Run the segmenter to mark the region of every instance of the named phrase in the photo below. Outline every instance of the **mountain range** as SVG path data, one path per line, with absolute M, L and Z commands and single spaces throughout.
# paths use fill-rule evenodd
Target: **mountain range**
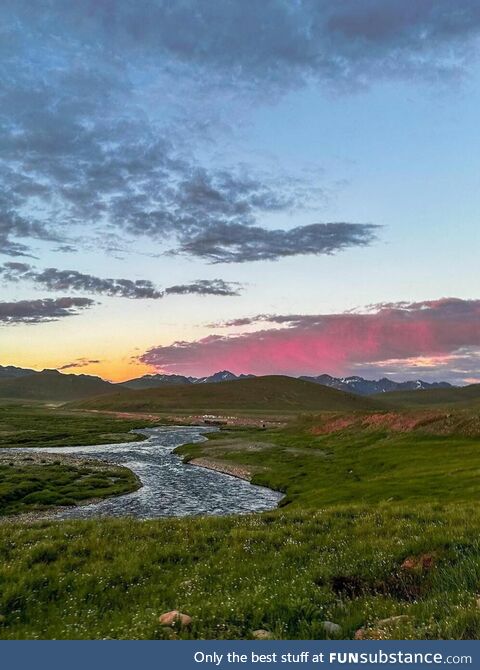
M 370 380 L 357 376 L 342 377 L 342 378 L 333 377 L 327 374 L 323 374 L 315 377 L 311 376 L 301 376 L 300 379 L 309 381 L 340 390 L 361 395 L 372 395 L 382 393 L 401 391 L 422 391 L 440 388 L 453 388 L 453 386 L 447 382 L 434 382 L 430 383 L 420 380 L 397 382 L 387 378 L 382 378 L 378 380 Z
M 226 370 L 215 372 L 212 376 L 200 377 L 185 376 L 173 374 L 156 374 L 146 375 L 120 383 L 119 386 L 137 390 L 151 388 L 155 388 L 168 385 L 191 384 L 196 384 L 215 383 L 240 379 L 252 378 L 255 375 L 246 375 L 242 374 L 238 376 Z
M 43 398 L 69 400 L 125 390 L 141 390 L 158 388 L 168 386 L 208 384 L 254 378 L 255 375 L 243 374 L 237 375 L 227 370 L 220 371 L 210 376 L 200 377 L 185 376 L 173 374 L 151 374 L 116 384 L 104 380 L 96 376 L 80 374 L 67 374 L 54 370 L 38 371 L 11 366 L 0 366 L 0 397 Z M 337 378 L 326 374 L 316 376 L 300 376 L 299 379 L 342 391 L 364 396 L 401 391 L 423 391 L 435 389 L 449 389 L 456 388 L 446 382 L 427 383 L 421 380 L 398 382 L 385 378 L 377 380 L 370 380 L 355 376 Z
M 5 379 L 9 379 L 21 377 L 30 375 L 35 373 L 36 371 L 32 369 L 26 369 L 13 366 L 0 366 L 0 380 Z
M 25 374 L 14 373 L 11 377 L 7 378 L 0 376 L 0 398 L 6 398 L 26 400 L 53 401 L 66 402 L 121 391 L 126 392 L 126 389 L 119 389 L 117 385 L 107 382 L 97 376 L 68 374 L 61 373 L 56 370 L 44 370 L 40 372 L 32 371 Z M 5 368 L 2 368 L 0 372 L 4 372 Z
M 346 392 L 365 396 L 388 392 L 401 391 L 426 390 L 440 388 L 453 388 L 448 382 L 436 382 L 430 383 L 420 380 L 397 382 L 387 378 L 376 380 L 370 380 L 357 376 L 337 378 L 326 374 L 316 376 L 301 376 L 297 378 Z M 255 375 L 242 374 L 238 376 L 226 369 L 210 376 L 197 378 L 178 375 L 158 374 L 147 375 L 121 383 L 120 386 L 132 389 L 156 388 L 168 385 L 216 383 L 226 381 L 230 381 L 255 377 Z

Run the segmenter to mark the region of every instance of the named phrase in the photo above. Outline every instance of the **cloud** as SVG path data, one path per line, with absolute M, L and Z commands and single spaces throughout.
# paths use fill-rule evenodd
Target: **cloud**
M 217 224 L 193 235 L 181 245 L 181 251 L 207 259 L 214 263 L 227 262 L 234 262 L 238 263 L 261 260 L 275 260 L 287 256 L 311 254 L 332 254 L 349 247 L 368 246 L 375 238 L 375 232 L 379 227 L 369 224 L 343 223 L 324 223 L 313 224 L 288 230 L 267 230 L 258 226 L 247 227 L 237 224 Z
M 227 282 L 221 279 L 205 280 L 198 280 L 192 283 L 167 287 L 164 291 L 148 280 L 131 280 L 123 278 L 101 278 L 94 275 L 82 273 L 75 270 L 60 270 L 56 268 L 49 268 L 39 271 L 27 263 L 15 261 L 11 261 L 0 265 L 0 277 L 9 282 L 29 281 L 53 291 L 80 291 L 92 294 L 96 294 L 133 299 L 160 299 L 167 295 L 183 295 L 190 294 L 224 296 L 239 296 L 241 284 L 237 282 Z
M 54 299 L 23 300 L 15 302 L 0 302 L 0 323 L 9 324 L 17 324 L 22 323 L 31 324 L 35 324 L 53 321 L 66 317 L 76 315 L 82 310 L 92 306 L 94 301 L 87 298 L 80 298 L 65 297 Z
M 0 92 L 0 185 L 3 196 L 0 205 L 0 251 L 10 255 L 29 255 L 29 241 L 52 241 L 59 250 L 92 245 L 110 250 L 112 236 L 117 235 L 116 247 L 128 248 L 131 238 L 145 239 L 163 249 L 187 242 L 191 236 L 219 225 L 254 226 L 265 215 L 291 212 L 316 205 L 325 197 L 314 178 L 299 178 L 273 170 L 268 175 L 243 165 L 203 167 L 195 157 L 192 144 L 202 144 L 192 131 L 187 144 L 183 123 L 152 113 L 152 106 L 160 103 L 149 99 L 149 87 L 158 86 L 160 91 L 169 90 L 172 85 L 165 82 L 162 72 L 154 75 L 143 51 L 125 62 L 126 52 L 103 50 L 101 41 L 89 50 L 83 48 L 82 21 L 77 22 L 75 30 L 68 22 L 68 8 L 55 24 L 54 9 L 40 18 L 35 11 L 22 11 L 20 19 L 8 16 L 6 32 L 10 35 L 0 73 L 5 84 Z M 97 11 L 92 13 L 100 22 L 91 26 L 90 44 L 95 31 L 104 31 Z M 71 40 L 65 39 L 67 31 L 72 29 Z M 159 92 L 160 102 L 162 108 L 164 95 Z M 42 78 L 36 76 L 41 66 Z M 42 32 L 48 24 L 51 30 Z
M 271 169 L 267 175 L 247 165 L 220 165 L 206 145 L 205 137 L 215 146 L 235 111 L 235 119 L 259 104 L 270 104 L 292 89 L 309 85 L 346 93 L 382 80 L 441 81 L 462 78 L 477 61 L 480 26 L 480 7 L 477 0 L 423 0 L 416 2 L 373 0 L 316 0 L 244 2 L 237 0 L 143 0 L 124 2 L 35 3 L 24 0 L 7 0 L 1 4 L 0 89 L 0 252 L 10 256 L 32 255 L 31 243 L 54 242 L 57 249 L 73 249 L 90 245 L 110 250 L 109 236 L 114 232 L 126 243 L 133 238 L 216 262 L 245 262 L 305 253 L 320 254 L 372 242 L 372 229 L 360 227 L 338 247 L 327 244 L 319 223 L 281 231 L 264 221 L 269 216 L 316 209 L 326 197 L 315 179 Z M 347 223 L 331 234 L 335 240 L 344 236 Z M 224 244 L 228 231 L 235 241 Z
M 165 291 L 166 294 L 186 295 L 187 294 L 207 295 L 226 296 L 236 296 L 240 295 L 241 284 L 237 282 L 227 282 L 221 279 L 215 279 L 211 280 L 200 280 L 187 284 L 170 286 Z
M 200 340 L 153 347 L 140 356 L 141 362 L 166 371 L 203 375 L 219 369 L 229 369 L 236 373 L 249 372 L 256 374 L 317 374 L 325 372 L 339 375 L 351 373 L 353 369 L 376 368 L 376 372 L 390 370 L 388 362 L 396 361 L 395 371 L 412 375 L 411 359 L 443 359 L 447 364 L 439 369 L 446 378 L 465 378 L 472 375 L 467 372 L 479 368 L 478 351 L 480 347 L 480 300 L 465 300 L 453 298 L 446 298 L 435 301 L 390 303 L 369 306 L 368 311 L 352 313 L 306 315 L 263 315 L 231 321 L 227 325 L 258 325 L 263 329 L 246 333 L 209 336 Z M 458 356 L 462 353 L 463 368 L 457 368 Z M 470 361 L 464 352 L 469 351 Z
M 60 371 L 69 369 L 73 369 L 86 367 L 90 365 L 99 364 L 103 361 L 95 359 L 90 360 L 85 358 L 81 358 L 76 360 L 58 367 L 56 369 Z
M 268 175 L 247 165 L 220 165 L 206 144 L 205 137 L 216 143 L 235 112 L 235 119 L 259 104 L 270 104 L 292 89 L 308 85 L 348 92 L 381 80 L 440 81 L 463 76 L 476 61 L 480 23 L 480 7 L 477 1 L 423 0 L 414 4 L 398 0 L 344 0 L 316 0 L 244 2 L 237 0 L 187 0 L 177 3 L 161 0 L 129 2 L 32 3 L 25 0 L 7 0 L 1 5 L 0 90 L 0 252 L 10 256 L 33 255 L 32 244 L 53 242 L 57 249 L 71 250 L 91 245 L 109 250 L 109 235 L 115 233 L 127 244 L 133 238 L 216 262 L 240 262 L 308 253 L 321 254 L 372 242 L 372 229 L 341 223 L 331 238 L 343 239 L 347 225 L 351 233 L 337 248 L 326 243 L 321 223 L 278 230 L 278 225 L 264 223 L 275 215 L 314 210 L 325 199 L 316 179 L 271 169 Z M 224 241 L 230 232 L 234 242 Z
M 138 280 L 102 278 L 72 270 L 61 270 L 54 268 L 50 268 L 40 271 L 25 263 L 9 262 L 0 267 L 0 277 L 3 273 L 4 278 L 10 281 L 29 280 L 50 290 L 57 291 L 71 290 L 76 291 L 82 291 L 88 293 L 135 299 L 158 299 L 163 297 L 164 292 L 158 289 L 149 280 Z
M 480 11 L 476 0 L 464 0 L 453 7 L 449 0 L 421 0 L 415 3 L 407 3 L 400 0 L 369 0 L 359 3 L 355 0 L 300 0 L 294 3 L 278 0 L 265 0 L 260 3 L 245 3 L 238 0 L 189 0 L 174 4 L 166 0 L 137 0 L 134 5 L 128 2 L 112 3 L 84 2 L 50 7 L 48 11 L 31 3 L 14 3 L 13 7 L 33 29 L 44 37 L 61 26 L 68 36 L 80 40 L 90 37 L 89 43 L 102 45 L 106 54 L 123 55 L 134 63 L 142 58 L 156 68 L 173 68 L 176 74 L 213 78 L 218 87 L 250 82 L 250 86 L 295 86 L 295 82 L 312 79 L 322 83 L 340 79 L 348 81 L 386 76 L 406 77 L 425 72 L 442 74 L 465 66 L 465 45 L 474 40 L 479 31 Z

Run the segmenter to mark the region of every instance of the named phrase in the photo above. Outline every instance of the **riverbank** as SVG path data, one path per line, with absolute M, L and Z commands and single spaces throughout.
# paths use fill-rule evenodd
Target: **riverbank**
M 189 464 L 222 473 L 250 482 L 253 476 L 252 471 L 244 466 L 240 466 L 230 463 L 209 458 L 200 458 L 191 459 L 190 461 L 185 461 Z
M 98 502 L 105 498 L 123 495 L 139 489 L 142 485 L 140 478 L 128 468 L 114 463 L 62 453 L 49 453 L 42 451 L 0 449 L 0 523 L 25 523 L 52 518 L 62 510 Z
M 161 517 L 242 514 L 275 509 L 281 494 L 267 488 L 250 485 L 250 473 L 244 469 L 228 468 L 228 473 L 242 476 L 233 478 L 219 466 L 213 468 L 189 467 L 174 452 L 177 447 L 184 444 L 204 442 L 207 434 L 214 434 L 217 429 L 213 427 L 162 426 L 141 429 L 143 440 L 138 443 L 133 443 L 56 448 L 53 456 L 74 455 L 86 460 L 97 459 L 106 464 L 125 466 L 141 480 L 143 487 L 133 495 L 107 497 L 88 506 L 72 506 L 61 511 L 55 518 L 62 520 L 128 516 L 140 519 L 149 519 Z M 45 452 L 39 449 L 35 458 L 42 458 Z
M 141 453 L 156 488 L 100 502 L 105 507 L 128 503 L 128 513 L 141 502 L 171 516 L 161 519 L 99 518 L 95 504 L 74 511 L 92 510 L 92 519 L 0 525 L 0 592 L 1 636 L 6 639 L 168 639 L 172 632 L 159 624 L 160 614 L 176 609 L 192 617 L 191 626 L 175 633 L 179 639 L 249 639 L 257 629 L 265 629 L 273 639 L 322 639 L 329 635 L 324 623 L 333 623 L 336 636 L 349 639 L 477 639 L 480 635 L 479 585 L 480 581 L 480 514 L 475 503 L 480 493 L 478 439 L 466 436 L 426 434 L 415 428 L 408 432 L 355 424 L 325 432 L 321 417 L 308 416 L 280 430 L 228 430 L 212 433 L 204 441 L 198 429 L 160 428 L 171 436 L 157 441 L 148 439 L 140 445 L 121 445 L 128 459 Z M 203 464 L 228 464 L 252 474 L 252 482 L 286 493 L 278 509 L 259 514 L 221 515 L 226 491 L 229 506 L 241 503 L 239 492 L 244 484 L 253 497 L 270 493 L 203 467 L 185 467 L 171 451 L 182 441 L 191 441 L 175 451 L 189 460 L 204 459 Z M 198 508 L 206 496 L 212 517 Z M 172 473 L 171 481 L 160 480 L 159 471 Z M 106 448 L 119 456 L 119 444 Z M 88 448 L 103 458 L 100 447 Z M 161 452 L 169 462 L 156 461 Z M 194 433 L 200 440 L 192 445 Z

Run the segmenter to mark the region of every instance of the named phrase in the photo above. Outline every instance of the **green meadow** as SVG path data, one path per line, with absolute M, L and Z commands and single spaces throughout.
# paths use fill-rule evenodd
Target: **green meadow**
M 0 459 L 0 515 L 8 515 L 46 510 L 53 506 L 73 506 L 89 500 L 124 494 L 137 489 L 139 484 L 135 475 L 126 468 L 110 465 L 102 465 L 97 462 L 89 462 L 80 465 L 76 462 L 72 463 L 53 459 L 34 459 L 28 456 L 19 460 Z
M 133 420 L 125 420 L 85 414 L 68 412 L 61 409 L 47 408 L 38 403 L 24 404 L 12 402 L 0 405 L 0 448 L 21 447 L 54 447 L 101 444 L 133 441 L 144 439 L 140 436 L 129 432 L 135 429 L 145 427 L 146 423 L 145 419 Z
M 221 430 L 206 442 L 177 449 L 188 460 L 201 457 L 223 464 L 240 464 L 251 472 L 254 482 L 281 490 L 286 494 L 278 511 L 239 517 L 166 519 L 151 521 L 124 519 L 0 524 L 0 637 L 5 639 L 70 638 L 82 639 L 249 638 L 261 627 L 274 638 L 295 639 L 338 637 L 437 639 L 441 638 L 472 639 L 480 636 L 480 514 L 476 502 L 479 494 L 480 447 L 475 415 L 416 416 L 413 422 L 408 412 L 392 418 L 392 412 L 381 415 L 326 414 L 303 416 L 282 428 Z M 191 627 L 178 630 L 160 626 L 158 616 L 175 608 L 193 617 Z M 99 435 L 104 434 L 106 420 L 97 416 Z M 338 624 L 333 632 L 324 622 Z M 128 426 L 117 424 L 116 434 Z

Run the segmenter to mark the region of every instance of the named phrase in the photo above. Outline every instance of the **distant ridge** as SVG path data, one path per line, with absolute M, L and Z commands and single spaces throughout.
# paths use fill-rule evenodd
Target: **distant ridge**
M 0 380 L 7 379 L 11 379 L 20 377 L 25 376 L 36 373 L 36 371 L 32 369 L 26 369 L 14 366 L 4 366 L 0 365 Z
M 244 410 L 267 411 L 359 411 L 378 410 L 384 407 L 381 402 L 341 391 L 310 382 L 285 376 L 264 376 L 232 380 L 206 384 L 172 385 L 165 387 L 133 391 L 124 389 L 122 394 L 116 393 L 75 403 L 75 407 L 80 408 L 112 411 L 141 412 L 186 411 L 196 413 L 214 413 L 218 411 L 240 411 Z
M 480 408 L 480 383 L 470 385 L 461 387 L 439 388 L 432 388 L 420 393 L 405 391 L 399 391 L 383 396 L 378 395 L 372 397 L 380 399 L 387 406 L 394 406 L 410 408 L 446 408 L 469 409 L 478 411 Z
M 158 388 L 158 387 L 182 384 L 194 384 L 217 383 L 225 381 L 230 381 L 255 377 L 252 375 L 248 375 L 242 374 L 238 376 L 228 370 L 224 370 L 215 373 L 212 375 L 198 378 L 190 376 L 189 377 L 175 374 L 157 374 L 145 375 L 139 378 L 131 379 L 118 385 L 132 389 Z
M 0 398 L 12 398 L 16 399 L 66 402 L 109 393 L 119 390 L 117 386 L 105 381 L 98 377 L 86 375 L 63 374 L 55 370 L 44 370 L 40 372 L 35 372 L 7 379 L 0 380 Z
M 331 376 L 327 374 L 323 374 L 315 377 L 309 376 L 302 376 L 299 378 L 326 386 L 361 395 L 372 395 L 382 393 L 388 393 L 400 391 L 423 391 L 431 389 L 450 388 L 455 388 L 447 382 L 435 382 L 429 383 L 422 380 L 417 380 L 401 382 L 396 382 L 388 378 L 384 378 L 377 380 L 368 380 L 358 376 L 352 376 L 339 378 Z
M 300 379 L 350 393 L 366 396 L 370 395 L 400 391 L 426 390 L 438 388 L 455 388 L 447 382 L 427 382 L 420 380 L 397 382 L 387 378 L 376 380 L 369 380 L 359 376 L 335 377 L 325 374 L 316 376 L 301 376 L 297 378 Z M 256 375 L 246 374 L 237 375 L 227 370 L 223 370 L 209 376 L 199 378 L 190 376 L 159 374 L 146 375 L 139 378 L 129 380 L 119 385 L 132 389 L 157 388 L 168 385 L 187 384 L 202 384 L 251 378 Z
M 258 378 L 250 374 L 237 375 L 228 370 L 223 370 L 204 377 L 197 377 L 173 374 L 149 374 L 119 383 L 111 383 L 96 376 L 80 374 L 69 374 L 54 370 L 37 371 L 20 367 L 0 365 L 0 397 L 47 400 L 62 400 L 67 401 L 124 390 L 144 390 L 166 387 L 216 384 L 228 381 L 239 381 Z M 422 391 L 422 395 L 430 391 L 439 390 L 452 390 L 465 387 L 455 387 L 446 382 L 426 382 L 421 380 L 398 382 L 385 378 L 377 380 L 369 380 L 359 376 L 337 377 L 324 374 L 316 376 L 287 377 L 291 379 L 297 379 L 329 388 L 361 396 L 367 396 L 405 392 Z M 426 396 L 421 402 L 428 404 Z M 413 401 L 420 402 L 420 397 Z M 278 378 L 282 376 L 272 376 Z

